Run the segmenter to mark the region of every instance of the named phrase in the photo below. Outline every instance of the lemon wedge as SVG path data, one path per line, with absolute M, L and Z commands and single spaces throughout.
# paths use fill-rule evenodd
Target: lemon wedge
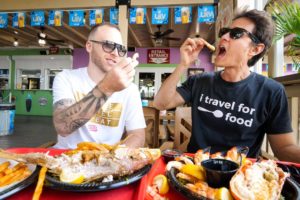
M 163 194 L 162 195 L 167 193 L 169 190 L 169 185 L 167 179 L 165 175 L 160 174 L 156 176 L 155 176 L 153 180 L 153 185 L 155 185 L 158 189 L 159 194 Z
M 205 181 L 205 174 L 203 169 L 202 166 L 197 165 L 193 164 L 185 164 L 180 170 L 182 173 L 190 175 L 202 181 Z
M 71 173 L 66 171 L 68 170 L 63 170 L 59 177 L 61 182 L 69 183 L 74 184 L 80 184 L 84 181 L 85 177 L 80 173 Z
M 219 200 L 233 200 L 233 198 L 229 190 L 225 187 L 222 187 L 218 189 L 217 188 L 214 199 Z
M 143 149 L 146 151 L 144 152 L 150 153 L 150 154 L 152 158 L 152 160 L 158 160 L 156 159 L 160 158 L 161 154 L 161 150 L 159 149 L 151 149 L 145 148 L 141 148 L 139 149 Z

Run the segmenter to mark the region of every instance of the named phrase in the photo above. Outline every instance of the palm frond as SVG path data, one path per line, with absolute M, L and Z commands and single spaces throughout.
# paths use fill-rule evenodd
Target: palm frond
M 276 41 L 287 35 L 292 34 L 296 34 L 296 37 L 288 44 L 288 48 L 287 55 L 291 57 L 296 67 L 300 73 L 300 17 L 300 5 L 296 2 L 292 2 L 292 3 L 286 0 L 279 0 L 279 1 L 270 6 L 271 11 L 272 15 L 275 20 L 275 30 L 274 41 Z

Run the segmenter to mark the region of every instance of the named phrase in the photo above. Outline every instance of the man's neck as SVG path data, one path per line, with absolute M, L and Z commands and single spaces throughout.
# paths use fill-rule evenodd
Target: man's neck
M 90 62 L 87 68 L 88 74 L 91 79 L 96 83 L 99 83 L 104 77 L 106 73 L 101 70 L 96 66 L 91 63 Z
M 238 82 L 247 78 L 251 73 L 249 67 L 245 68 L 246 67 L 242 68 L 226 67 L 225 68 L 223 72 L 221 72 L 221 75 L 222 79 L 228 82 Z

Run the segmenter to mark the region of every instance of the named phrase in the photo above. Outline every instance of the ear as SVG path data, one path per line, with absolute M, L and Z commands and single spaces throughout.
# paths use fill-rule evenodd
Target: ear
M 265 49 L 265 45 L 262 43 L 258 43 L 260 44 L 253 45 L 249 53 L 250 56 L 252 57 L 259 54 Z
M 86 50 L 89 54 L 91 52 L 92 48 L 92 43 L 89 41 L 87 41 L 86 44 Z

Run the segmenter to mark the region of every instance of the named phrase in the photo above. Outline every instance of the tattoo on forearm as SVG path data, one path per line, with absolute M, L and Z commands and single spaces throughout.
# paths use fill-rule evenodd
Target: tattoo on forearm
M 86 123 L 88 121 L 85 119 L 79 119 L 72 121 L 70 124 L 70 129 L 73 130 L 72 132 L 76 130 Z
M 59 101 L 54 104 L 54 124 L 58 132 L 62 133 L 66 135 L 71 133 L 82 126 L 88 121 L 89 121 L 94 114 L 99 110 L 106 101 L 106 96 L 96 87 L 83 98 L 79 102 L 75 103 L 75 101 L 70 99 L 63 99 Z M 94 95 L 96 94 L 100 94 L 100 97 Z

